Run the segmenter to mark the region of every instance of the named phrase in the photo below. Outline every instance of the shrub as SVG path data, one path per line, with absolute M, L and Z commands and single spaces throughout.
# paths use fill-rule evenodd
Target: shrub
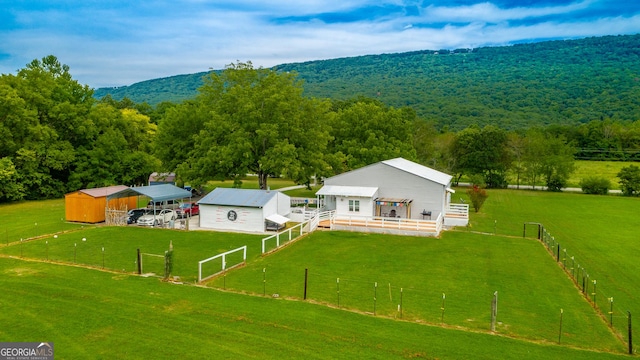
M 628 196 L 632 196 L 637 195 L 640 190 L 640 168 L 634 165 L 630 165 L 630 166 L 622 168 L 617 175 L 620 180 L 619 181 L 623 195 Z
M 477 185 L 473 185 L 472 189 L 467 190 L 467 193 L 472 203 L 474 209 L 476 213 L 479 211 L 483 204 L 486 199 L 487 199 L 488 195 L 485 189 L 481 188 Z
M 552 175 L 547 181 L 547 190 L 553 192 L 561 192 L 563 187 L 565 187 L 566 179 L 564 179 L 560 176 L 556 175 Z
M 608 179 L 601 177 L 592 176 L 583 179 L 579 182 L 582 189 L 583 193 L 588 194 L 607 195 L 612 183 Z

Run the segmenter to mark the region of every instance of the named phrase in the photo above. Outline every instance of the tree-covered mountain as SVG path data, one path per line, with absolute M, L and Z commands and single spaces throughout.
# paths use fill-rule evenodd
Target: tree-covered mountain
M 512 46 L 449 50 L 429 50 L 401 53 L 364 56 L 278 65 L 273 68 L 279 71 L 296 72 L 305 83 L 304 88 L 306 96 L 343 100 L 361 96 L 375 98 L 392 107 L 413 107 L 421 118 L 433 121 L 438 128 L 462 129 L 474 124 L 481 126 L 491 124 L 507 129 L 526 128 L 537 125 L 575 125 L 597 120 L 635 121 L 640 119 L 640 35 L 627 35 L 522 44 Z M 147 102 L 152 105 L 165 101 L 179 102 L 195 96 L 206 72 L 145 81 L 125 87 L 96 89 L 95 96 L 99 98 L 109 94 L 116 100 L 127 97 L 136 102 Z

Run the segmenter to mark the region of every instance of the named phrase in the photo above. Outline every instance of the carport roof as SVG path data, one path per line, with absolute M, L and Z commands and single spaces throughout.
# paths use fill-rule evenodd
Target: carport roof
M 157 185 L 136 187 L 131 187 L 108 196 L 107 199 L 121 198 L 126 197 L 139 195 L 143 195 L 151 198 L 154 202 L 178 199 L 191 197 L 191 192 L 184 189 L 182 189 L 171 184 L 161 184 Z

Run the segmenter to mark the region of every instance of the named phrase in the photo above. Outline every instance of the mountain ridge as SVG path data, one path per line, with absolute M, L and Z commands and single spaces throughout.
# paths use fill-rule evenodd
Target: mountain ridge
M 640 120 L 635 110 L 640 107 L 640 34 L 522 43 L 506 46 L 448 50 L 418 50 L 409 52 L 367 55 L 277 65 L 271 68 L 278 71 L 295 71 L 304 83 L 305 94 L 314 97 L 346 100 L 361 96 L 375 98 L 390 106 L 413 108 L 420 117 L 434 122 L 441 128 L 461 129 L 472 124 L 483 125 L 492 124 L 505 128 L 521 128 L 535 125 L 578 124 L 597 119 L 611 119 L 623 121 Z M 100 98 L 108 94 L 117 100 L 127 97 L 135 102 L 146 102 L 152 105 L 165 101 L 179 102 L 194 97 L 208 71 L 148 80 L 124 87 L 96 89 L 94 96 Z

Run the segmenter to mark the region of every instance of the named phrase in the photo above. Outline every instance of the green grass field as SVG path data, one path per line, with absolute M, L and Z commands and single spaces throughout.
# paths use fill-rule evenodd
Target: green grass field
M 54 341 L 56 359 L 94 359 L 109 358 L 132 359 L 185 359 L 208 358 L 249 359 L 337 359 L 404 359 L 408 358 L 451 359 L 621 359 L 627 356 L 581 350 L 572 347 L 530 342 L 504 337 L 477 333 L 362 315 L 299 301 L 285 301 L 218 291 L 206 288 L 165 283 L 152 279 L 38 262 L 1 258 L 0 263 L 1 285 L 0 340 L 5 341 Z
M 558 338 L 560 309 L 564 309 L 566 344 L 581 347 L 591 347 L 595 343 L 600 350 L 620 350 L 621 346 L 592 309 L 572 288 L 570 283 L 539 243 L 529 239 L 498 237 L 458 232 L 445 233 L 440 239 L 340 232 L 316 232 L 306 239 L 286 250 L 264 258 L 211 283 L 211 286 L 231 288 L 252 293 L 283 296 L 302 299 L 304 290 L 304 271 L 308 269 L 308 299 L 333 306 L 391 318 L 402 318 L 409 321 L 440 324 L 487 332 L 490 328 L 491 301 L 494 292 L 499 291 L 500 315 L 496 331 L 513 337 L 552 342 Z M 445 296 L 444 315 L 441 310 L 443 292 Z
M 614 315 L 617 325 L 623 329 L 626 325 L 626 310 L 630 311 L 634 314 L 640 314 L 640 301 L 638 261 L 640 257 L 640 249 L 637 245 L 637 235 L 640 231 L 640 223 L 637 219 L 637 210 L 640 205 L 640 199 L 617 196 L 604 196 L 537 191 L 489 190 L 489 197 L 480 213 L 473 216 L 470 229 L 477 231 L 517 236 L 522 236 L 524 222 L 541 222 L 563 249 L 567 249 L 567 258 L 574 257 L 574 261 L 586 270 L 592 280 L 597 280 L 597 295 L 596 300 L 601 310 L 610 307 L 607 299 L 613 297 L 616 311 Z
M 598 297 L 616 297 L 615 326 L 626 321 L 622 308 L 637 314 L 637 252 L 633 235 L 638 231 L 633 211 L 639 199 L 525 191 L 493 190 L 480 214 L 472 214 L 471 227 L 445 233 L 440 239 L 370 235 L 342 232 L 318 232 L 268 257 L 259 257 L 261 236 L 250 235 L 136 228 L 81 227 L 69 224 L 63 233 L 26 242 L 0 243 L 0 286 L 12 291 L 0 294 L 3 329 L 0 336 L 8 341 L 54 341 L 61 358 L 93 357 L 107 357 L 116 345 L 131 358 L 145 358 L 146 350 L 163 348 L 159 358 L 173 358 L 178 352 L 196 357 L 206 352 L 192 347 L 198 341 L 216 351 L 229 351 L 228 357 L 397 358 L 416 357 L 439 358 L 495 358 L 498 350 L 501 358 L 607 358 L 621 356 L 626 350 L 625 344 L 615 336 L 541 244 L 530 238 L 522 239 L 522 222 L 541 222 L 598 281 Z M 163 254 L 171 240 L 175 249 L 174 275 L 191 284 L 197 276 L 197 261 L 242 245 L 249 245 L 247 266 L 211 281 L 208 285 L 224 291 L 174 285 L 135 276 L 135 251 Z M 0 207 L 6 218 L 19 217 L 24 224 L 36 223 L 28 214 L 36 214 L 42 202 Z M 496 336 L 490 334 L 490 306 L 493 292 L 498 290 L 499 310 Z M 219 335 L 228 329 L 245 337 L 238 348 L 230 335 Z M 309 270 L 308 301 L 302 301 L 305 268 Z M 62 218 L 61 207 L 52 201 L 51 219 Z M 563 328 L 560 347 L 558 343 L 560 312 L 563 308 Z M 147 334 L 140 344 L 127 341 L 136 334 Z M 65 336 L 56 336 L 53 329 L 64 329 Z M 92 270 L 75 267 L 73 263 L 96 268 Z M 287 345 L 294 339 L 305 346 Z M 25 317 L 32 322 L 23 329 L 23 321 Z M 463 188 L 454 196 L 465 197 Z M 104 267 L 113 272 L 102 272 L 104 246 Z M 600 309 L 609 303 L 598 300 Z M 91 316 L 78 315 L 93 309 Z M 444 317 L 441 294 L 445 294 Z M 625 226 L 610 226 L 614 220 Z M 12 222 L 5 223 L 13 234 Z
M 623 167 L 627 167 L 631 165 L 639 165 L 635 162 L 603 161 L 593 161 L 577 160 L 575 163 L 576 169 L 569 179 L 567 187 L 580 187 L 581 180 L 592 176 L 607 178 L 611 183 L 611 189 L 620 189 L 618 174 Z

